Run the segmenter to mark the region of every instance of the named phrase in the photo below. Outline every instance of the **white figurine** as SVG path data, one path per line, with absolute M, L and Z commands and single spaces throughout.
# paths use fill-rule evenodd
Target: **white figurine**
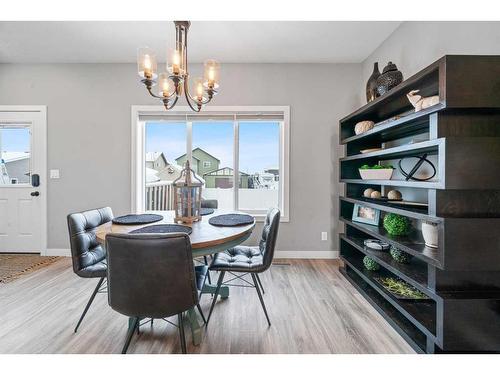
M 410 102 L 415 108 L 415 112 L 417 112 L 423 109 L 430 107 L 439 103 L 439 96 L 423 97 L 421 95 L 417 95 L 417 93 L 421 90 L 411 90 L 407 95 L 407 97 Z

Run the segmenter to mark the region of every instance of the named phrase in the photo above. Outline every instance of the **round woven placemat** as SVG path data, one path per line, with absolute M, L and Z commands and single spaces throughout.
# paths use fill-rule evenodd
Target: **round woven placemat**
M 183 225 L 175 224 L 156 224 L 158 225 L 153 225 L 142 228 L 137 229 L 130 232 L 135 234 L 140 233 L 179 233 L 179 232 L 183 233 L 192 234 L 192 228 Z
M 114 224 L 127 225 L 142 224 L 146 224 L 155 222 L 159 221 L 163 219 L 163 215 L 149 214 L 128 214 L 130 215 L 125 215 L 114 218 L 112 221 Z
M 210 208 L 201 208 L 200 213 L 203 216 L 212 214 L 216 211 L 214 209 Z
M 238 226 L 251 224 L 254 222 L 254 218 L 252 216 L 244 214 L 224 214 L 222 215 L 214 216 L 209 219 L 209 224 L 216 226 Z

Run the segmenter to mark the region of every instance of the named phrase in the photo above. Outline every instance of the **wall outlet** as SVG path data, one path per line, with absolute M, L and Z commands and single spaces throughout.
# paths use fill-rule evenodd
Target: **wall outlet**
M 322 241 L 326 241 L 328 240 L 328 236 L 327 232 L 321 232 L 321 239 Z
M 59 169 L 51 169 L 50 172 L 50 179 L 59 179 L 60 177 L 60 173 Z

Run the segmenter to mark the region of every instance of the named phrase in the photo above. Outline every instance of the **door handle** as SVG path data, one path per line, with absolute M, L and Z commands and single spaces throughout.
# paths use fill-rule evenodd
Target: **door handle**
M 37 191 L 33 192 L 32 191 L 30 195 L 34 197 L 37 197 L 41 194 Z
M 34 187 L 38 187 L 40 184 L 40 176 L 38 174 L 34 174 L 31 176 L 32 186 Z

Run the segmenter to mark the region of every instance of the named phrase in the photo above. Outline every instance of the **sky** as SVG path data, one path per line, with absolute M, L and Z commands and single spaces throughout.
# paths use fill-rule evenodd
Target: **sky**
M 30 137 L 28 128 L 15 129 L 11 128 L 5 128 L 0 126 L 0 150 L 5 151 L 14 151 L 21 152 L 30 151 Z
M 240 152 L 239 165 L 240 171 L 251 174 L 261 172 L 265 169 L 279 166 L 279 122 L 240 122 L 239 147 Z M 221 161 L 220 167 L 233 167 L 233 122 L 193 122 L 193 148 L 200 147 Z M 174 163 L 176 158 L 186 153 L 186 125 L 182 123 L 152 123 L 146 123 L 146 152 L 152 152 L 159 151 L 164 153 L 168 162 Z

